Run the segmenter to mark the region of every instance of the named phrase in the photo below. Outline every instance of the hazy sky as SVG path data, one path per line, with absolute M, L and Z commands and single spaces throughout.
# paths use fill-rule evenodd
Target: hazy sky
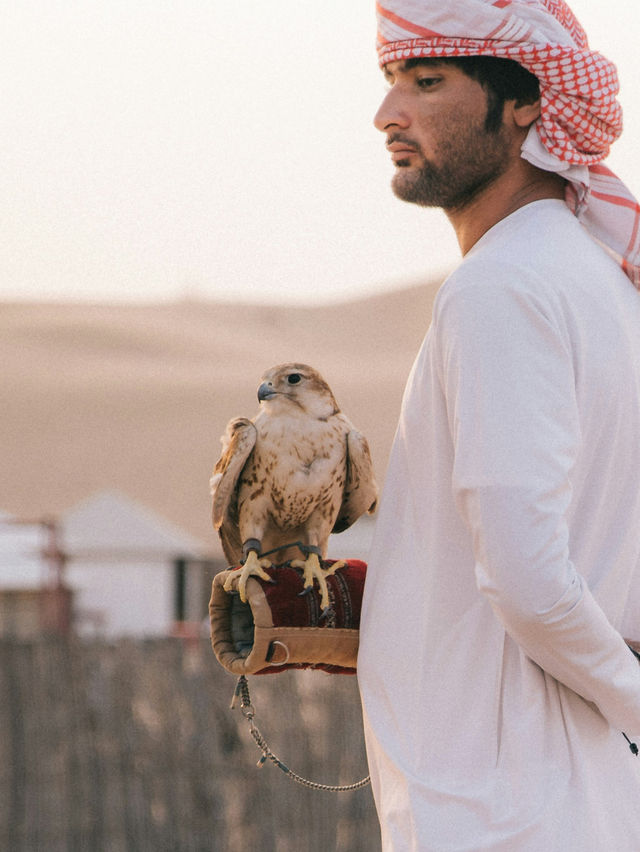
M 458 247 L 444 214 L 402 204 L 388 190 L 392 167 L 381 136 L 370 123 L 385 90 L 376 62 L 374 0 L 169 0 L 1 0 L 0 72 L 3 82 L 0 176 L 0 299 L 81 299 L 148 300 L 196 296 L 296 302 L 347 297 L 440 273 L 458 261 Z M 589 33 L 591 45 L 618 63 L 627 130 L 607 161 L 638 196 L 640 192 L 640 105 L 637 37 L 640 27 L 639 0 L 575 0 L 570 4 Z

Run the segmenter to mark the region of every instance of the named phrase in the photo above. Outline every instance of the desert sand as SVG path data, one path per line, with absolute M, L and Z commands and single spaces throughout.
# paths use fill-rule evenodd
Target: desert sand
M 0 509 L 24 518 L 55 517 L 95 492 L 108 489 L 124 492 L 199 539 L 215 555 L 221 551 L 210 522 L 209 478 L 220 449 L 219 438 L 233 416 L 254 416 L 258 409 L 256 391 L 262 372 L 279 362 L 296 361 L 311 364 L 326 377 L 342 409 L 369 439 L 378 480 L 382 481 L 397 420 L 405 380 L 429 323 L 437 283 L 416 285 L 358 301 L 311 308 L 248 305 L 190 301 L 144 305 L 60 303 L 0 303 L 0 358 L 2 474 L 0 478 Z

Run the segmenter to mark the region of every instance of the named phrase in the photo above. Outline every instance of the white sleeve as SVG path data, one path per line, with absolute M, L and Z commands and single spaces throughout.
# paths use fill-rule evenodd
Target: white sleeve
M 455 456 L 452 488 L 458 509 L 472 534 L 478 585 L 506 630 L 533 661 L 558 680 L 595 704 L 611 725 L 630 734 L 640 734 L 640 667 L 618 632 L 613 628 L 571 560 L 566 515 L 572 497 L 571 470 L 580 451 L 581 437 L 575 389 L 574 358 L 568 336 L 553 308 L 533 292 L 505 285 L 506 273 L 503 269 L 500 282 L 483 281 L 481 286 L 466 282 L 441 297 L 433 324 Z

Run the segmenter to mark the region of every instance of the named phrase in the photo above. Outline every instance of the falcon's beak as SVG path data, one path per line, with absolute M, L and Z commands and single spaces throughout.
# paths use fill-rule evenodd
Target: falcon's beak
M 269 399 L 276 395 L 276 391 L 274 390 L 272 385 L 265 382 L 260 385 L 257 395 L 259 402 Z

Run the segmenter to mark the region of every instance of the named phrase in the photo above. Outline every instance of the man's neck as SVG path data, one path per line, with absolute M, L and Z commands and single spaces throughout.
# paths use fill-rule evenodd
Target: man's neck
M 454 228 L 462 254 L 465 255 L 490 228 L 520 208 L 534 201 L 545 199 L 564 199 L 564 181 L 559 175 L 536 168 L 521 158 L 513 167 L 498 178 L 464 207 L 453 210 L 444 210 Z

